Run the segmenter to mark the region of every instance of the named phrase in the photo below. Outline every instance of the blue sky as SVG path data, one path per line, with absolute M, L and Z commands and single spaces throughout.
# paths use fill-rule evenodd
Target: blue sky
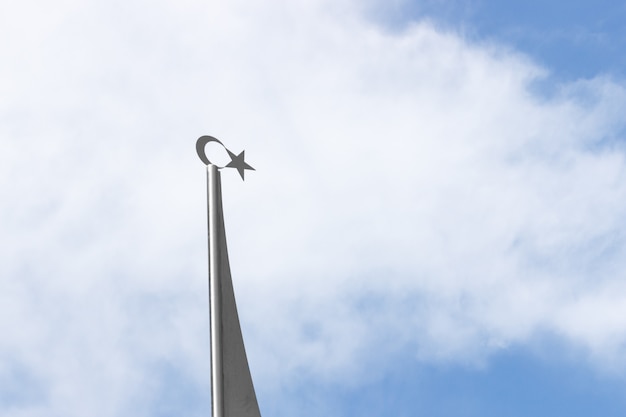
M 422 2 L 401 2 L 390 10 L 387 21 L 390 26 L 397 27 L 415 19 L 430 18 L 447 28 L 459 31 L 474 39 L 501 42 L 532 56 L 534 60 L 547 67 L 556 77 L 556 81 L 590 78 L 603 73 L 623 78 L 626 65 L 626 61 L 622 53 L 626 36 L 625 18 L 626 6 L 621 2 L 606 0 L 594 2 L 583 0 L 567 2 L 517 1 L 502 2 L 485 0 L 458 0 L 446 1 L 429 0 Z
M 362 389 L 342 391 L 329 396 L 338 402 L 344 415 L 451 416 L 546 416 L 550 415 L 587 416 L 591 415 L 620 416 L 626 414 L 626 403 L 623 395 L 626 385 L 623 374 L 600 374 L 591 366 L 576 359 L 566 345 L 542 343 L 546 346 L 509 349 L 490 358 L 488 362 L 479 368 L 447 366 L 405 366 L 409 359 L 376 384 L 367 385 Z M 549 93 L 560 85 L 574 80 L 605 76 L 623 80 L 626 73 L 626 59 L 621 51 L 626 49 L 626 3 L 611 1 L 574 1 L 570 2 L 514 1 L 504 2 L 485 0 L 431 1 L 403 1 L 391 7 L 380 5 L 383 17 L 379 20 L 391 30 L 403 30 L 416 20 L 427 19 L 443 29 L 459 33 L 477 43 L 499 43 L 526 55 L 549 71 L 549 78 L 541 83 L 543 93 Z
M 4 5 L 0 18 L 0 48 L 0 225 L 0 416 L 208 416 L 209 384 L 204 172 L 193 148 L 198 135 L 213 134 L 257 169 L 242 182 L 235 173 L 225 172 L 223 188 L 231 265 L 249 359 L 263 416 L 625 416 L 626 362 L 626 117 L 625 4 L 614 2 L 376 1 L 335 0 L 77 1 L 25 0 Z
M 623 385 L 617 381 L 598 380 L 597 376 L 586 369 L 557 361 L 543 361 L 525 352 L 508 352 L 491 358 L 489 368 L 481 371 L 456 369 L 441 367 L 420 367 L 399 371 L 384 378 L 385 389 L 375 386 L 350 398 L 356 405 L 356 410 L 346 409 L 345 415 L 381 415 L 386 410 L 395 415 L 482 416 L 568 415 L 579 416 L 597 415 L 610 416 L 621 416 L 624 410 Z

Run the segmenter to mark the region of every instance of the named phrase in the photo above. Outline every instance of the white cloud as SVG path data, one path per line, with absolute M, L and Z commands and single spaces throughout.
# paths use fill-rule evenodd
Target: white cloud
M 365 18 L 351 2 L 159 2 L 66 2 L 52 8 L 33 0 L 12 5 L 0 23 L 2 38 L 15 40 L 1 46 L 0 107 L 2 217 L 0 299 L 0 382 L 15 383 L 15 368 L 45 388 L 39 398 L 17 406 L 8 399 L 7 415 L 143 415 L 157 399 L 159 363 L 172 363 L 199 384 L 208 384 L 205 249 L 204 174 L 193 148 L 196 136 L 213 133 L 237 151 L 243 149 L 256 170 L 241 184 L 233 172 L 223 175 L 229 248 L 253 371 L 262 390 L 275 393 L 301 375 L 350 384 L 358 378 L 373 378 L 388 365 L 377 360 L 411 349 L 419 360 L 477 363 L 504 346 L 529 343 L 541 331 L 558 334 L 601 366 L 624 365 L 623 283 L 626 211 L 622 116 L 626 95 L 622 83 L 600 77 L 560 86 L 552 97 L 531 93 L 545 72 L 522 55 L 497 45 L 472 44 L 453 33 L 442 33 L 427 23 L 416 24 L 401 33 L 390 33 Z

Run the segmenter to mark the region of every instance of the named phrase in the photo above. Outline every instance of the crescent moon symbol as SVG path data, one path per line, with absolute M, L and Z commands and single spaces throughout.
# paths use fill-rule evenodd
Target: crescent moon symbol
M 226 149 L 222 142 L 216 138 L 211 136 L 206 135 L 199 138 L 196 143 L 196 150 L 199 157 L 205 165 L 209 165 L 211 163 L 206 155 L 205 150 L 205 146 L 210 142 L 216 142 Z

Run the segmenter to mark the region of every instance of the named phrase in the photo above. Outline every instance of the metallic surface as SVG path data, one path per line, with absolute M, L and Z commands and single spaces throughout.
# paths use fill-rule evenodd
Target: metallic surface
M 213 164 L 209 160 L 205 152 L 205 147 L 208 143 L 212 142 L 216 142 L 226 149 L 222 142 L 216 138 L 206 135 L 199 138 L 196 143 L 196 150 L 199 157 L 205 165 Z
M 223 370 L 222 365 L 223 361 L 222 348 L 223 344 L 222 340 L 221 317 L 222 304 L 220 284 L 221 257 L 220 253 L 218 225 L 221 208 L 221 183 L 220 174 L 216 166 L 208 164 L 207 170 L 208 229 L 209 265 L 209 293 L 210 315 L 211 361 L 212 417 L 224 417 L 223 392 Z
M 214 137 L 205 135 L 199 138 L 196 143 L 196 151 L 199 157 L 205 165 L 214 165 L 218 168 L 236 168 L 242 179 L 244 180 L 245 170 L 255 170 L 254 168 L 245 162 L 245 151 L 241 152 L 237 155 L 229 150 L 221 141 Z M 220 144 L 227 152 L 231 160 L 228 164 L 223 167 L 220 167 L 212 163 L 208 158 L 205 151 L 205 146 L 211 142 L 215 142 Z
M 235 299 L 228 257 L 223 215 L 221 188 L 221 177 L 217 166 L 209 163 L 207 170 L 208 226 L 209 256 L 209 289 L 210 309 L 212 408 L 212 417 L 261 417 L 246 355 Z

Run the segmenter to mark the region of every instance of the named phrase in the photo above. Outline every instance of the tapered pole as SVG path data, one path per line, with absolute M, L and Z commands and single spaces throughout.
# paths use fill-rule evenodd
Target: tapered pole
M 208 213 L 208 235 L 209 257 L 209 292 L 210 314 L 211 360 L 211 379 L 212 417 L 224 417 L 224 391 L 222 337 L 222 297 L 220 272 L 221 268 L 220 262 L 222 258 L 220 255 L 219 236 L 218 228 L 221 205 L 221 182 L 220 173 L 215 165 L 209 164 L 207 168 L 207 191 Z
M 204 148 L 207 143 L 214 142 L 224 146 L 218 139 L 210 136 L 201 136 L 196 143 L 196 150 L 200 159 L 207 165 L 207 202 L 209 265 L 209 285 L 211 356 L 211 403 L 212 417 L 261 417 L 247 358 L 237 310 L 228 256 L 224 223 L 222 201 L 220 167 L 211 163 L 205 154 Z M 232 161 L 224 167 L 237 169 L 242 177 L 245 170 L 255 170 L 244 161 L 244 151 L 237 155 L 225 148 Z

